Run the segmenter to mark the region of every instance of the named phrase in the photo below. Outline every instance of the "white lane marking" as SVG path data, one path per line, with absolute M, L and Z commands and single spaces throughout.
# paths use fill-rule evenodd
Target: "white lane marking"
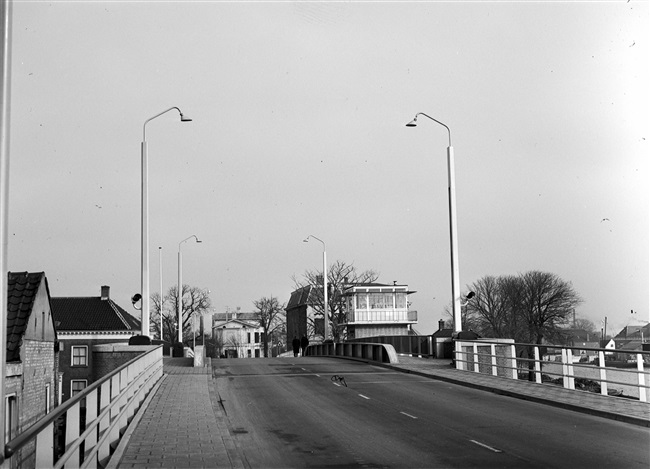
M 495 448 L 492 447 L 483 443 L 479 442 L 475 440 L 469 440 L 473 443 L 480 446 L 485 448 L 496 453 L 502 453 L 502 450 Z
M 370 398 L 362 394 L 358 394 L 359 396 L 365 399 L 369 400 Z
M 304 368 L 300 368 L 304 371 L 308 371 Z
M 413 419 L 417 419 L 417 417 L 409 414 L 405 412 L 400 412 L 400 413 Z
M 338 387 L 342 386 L 338 383 L 334 382 L 332 383 L 336 386 L 340 386 Z
M 316 374 L 315 375 L 316 377 L 320 377 L 320 375 Z

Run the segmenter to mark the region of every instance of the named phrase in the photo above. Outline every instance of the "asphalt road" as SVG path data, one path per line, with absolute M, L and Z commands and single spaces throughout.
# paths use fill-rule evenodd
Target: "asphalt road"
M 364 468 L 397 467 L 411 468 L 492 467 L 517 468 L 649 468 L 650 464 L 650 431 L 645 428 L 490 393 L 352 361 L 307 357 L 298 358 L 214 360 L 213 368 L 219 398 L 229 420 L 231 433 L 245 460 L 253 468 Z M 344 377 L 345 385 L 332 376 Z

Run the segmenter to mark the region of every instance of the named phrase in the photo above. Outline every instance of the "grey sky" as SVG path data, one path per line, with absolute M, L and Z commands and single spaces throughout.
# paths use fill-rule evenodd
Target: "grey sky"
M 164 289 L 176 284 L 178 242 L 195 233 L 204 243 L 183 245 L 183 282 L 209 289 L 217 311 L 239 306 L 251 311 L 252 301 L 271 294 L 286 302 L 293 287 L 292 276 L 321 267 L 321 244 L 301 242 L 310 233 L 326 241 L 329 262 L 338 259 L 380 272 L 380 281 L 405 283 L 418 292 L 410 298 L 420 317 L 419 332 L 432 333 L 451 298 L 449 252 L 445 129 L 428 120 L 412 130 L 403 125 L 423 111 L 451 127 L 456 160 L 461 285 L 469 284 L 486 275 L 514 274 L 534 269 L 555 273 L 572 284 L 586 300 L 576 313 L 599 324 L 606 315 L 612 329 L 649 318 L 648 89 L 648 2 L 462 2 L 400 3 L 40 2 L 14 1 L 9 244 L 9 270 L 46 271 L 52 296 L 96 296 L 103 283 L 112 286 L 112 297 L 125 308 L 140 287 L 140 145 L 144 120 L 174 105 L 195 121 L 182 125 L 171 112 L 148 124 L 150 195 L 151 292 L 158 292 L 158 245 L 163 247 Z

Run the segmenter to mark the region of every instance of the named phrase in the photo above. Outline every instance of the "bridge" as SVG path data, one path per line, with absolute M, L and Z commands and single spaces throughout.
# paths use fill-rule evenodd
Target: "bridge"
M 41 467 L 103 467 L 118 468 L 167 467 L 466 467 L 473 466 L 528 467 L 572 466 L 609 465 L 621 467 L 648 467 L 650 442 L 650 404 L 637 399 L 615 397 L 532 381 L 518 380 L 451 366 L 450 360 L 404 356 L 391 360 L 390 353 L 373 353 L 366 344 L 365 352 L 349 350 L 352 360 L 328 356 L 214 360 L 210 366 L 194 367 L 189 359 L 161 358 L 162 372 L 140 404 L 139 410 L 127 418 L 129 424 L 118 427 L 120 438 L 111 445 L 103 459 L 91 456 L 93 448 L 69 449 L 74 455 Z M 307 428 L 292 429 L 292 414 L 297 422 L 309 422 Z M 381 413 L 392 414 L 399 416 L 375 422 Z M 96 447 L 109 430 L 99 430 Z M 82 441 L 89 436 L 81 428 L 77 433 Z M 119 422 L 119 411 L 107 412 Z M 381 442 L 377 447 L 369 444 L 373 439 Z M 469 363 L 470 354 L 458 361 Z M 500 433 L 508 434 L 502 439 L 492 436 Z

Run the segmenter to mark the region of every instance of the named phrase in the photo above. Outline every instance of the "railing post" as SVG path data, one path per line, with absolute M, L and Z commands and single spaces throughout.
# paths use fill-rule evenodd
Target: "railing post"
M 644 367 L 644 363 L 642 354 L 638 353 L 636 355 L 637 367 L 639 390 L 639 400 L 642 402 L 647 402 L 647 398 L 645 384 Z
M 561 354 L 562 360 L 562 369 L 563 383 L 563 387 L 567 389 L 569 388 L 568 377 L 567 354 L 567 350 L 563 348 L 561 349 L 562 355 Z
M 541 370 L 540 356 L 539 351 L 539 347 L 535 345 L 534 349 L 535 371 L 535 375 L 536 383 L 542 383 Z
M 36 435 L 36 452 L 35 467 L 38 468 L 53 467 L 54 445 L 54 421 Z
M 574 390 L 575 390 L 575 382 L 573 362 L 573 356 L 572 351 L 571 349 L 567 349 L 567 361 L 568 377 L 569 389 Z
M 599 351 L 598 354 L 599 360 L 600 382 L 601 390 L 601 394 L 606 396 L 608 395 L 607 382 L 606 373 L 605 360 L 605 356 L 603 351 Z
M 496 345 L 493 343 L 491 343 L 490 346 L 491 361 L 492 371 L 492 375 L 494 376 L 498 376 L 497 360 L 496 351 Z
M 91 449 L 94 448 L 97 443 L 98 437 L 97 425 L 94 425 L 90 434 L 86 437 L 85 441 L 84 462 L 88 468 L 95 469 L 97 465 L 96 457 L 91 461 L 87 461 Z M 96 420 L 98 415 L 97 411 L 98 401 L 98 391 L 96 388 L 86 396 L 86 423 L 87 425 Z
M 65 437 L 65 452 L 71 451 L 70 449 L 72 445 L 78 438 L 80 434 L 80 401 L 79 401 L 67 411 L 65 417 L 66 426 Z M 65 467 L 74 468 L 79 468 L 79 451 L 77 446 L 72 452 Z
M 511 344 L 511 362 L 512 374 L 512 378 L 516 380 L 518 379 L 518 371 L 517 364 L 516 349 L 514 344 Z
M 478 356 L 478 346 L 476 342 L 473 342 L 472 346 L 473 352 L 474 371 L 477 373 L 480 373 L 479 361 Z

